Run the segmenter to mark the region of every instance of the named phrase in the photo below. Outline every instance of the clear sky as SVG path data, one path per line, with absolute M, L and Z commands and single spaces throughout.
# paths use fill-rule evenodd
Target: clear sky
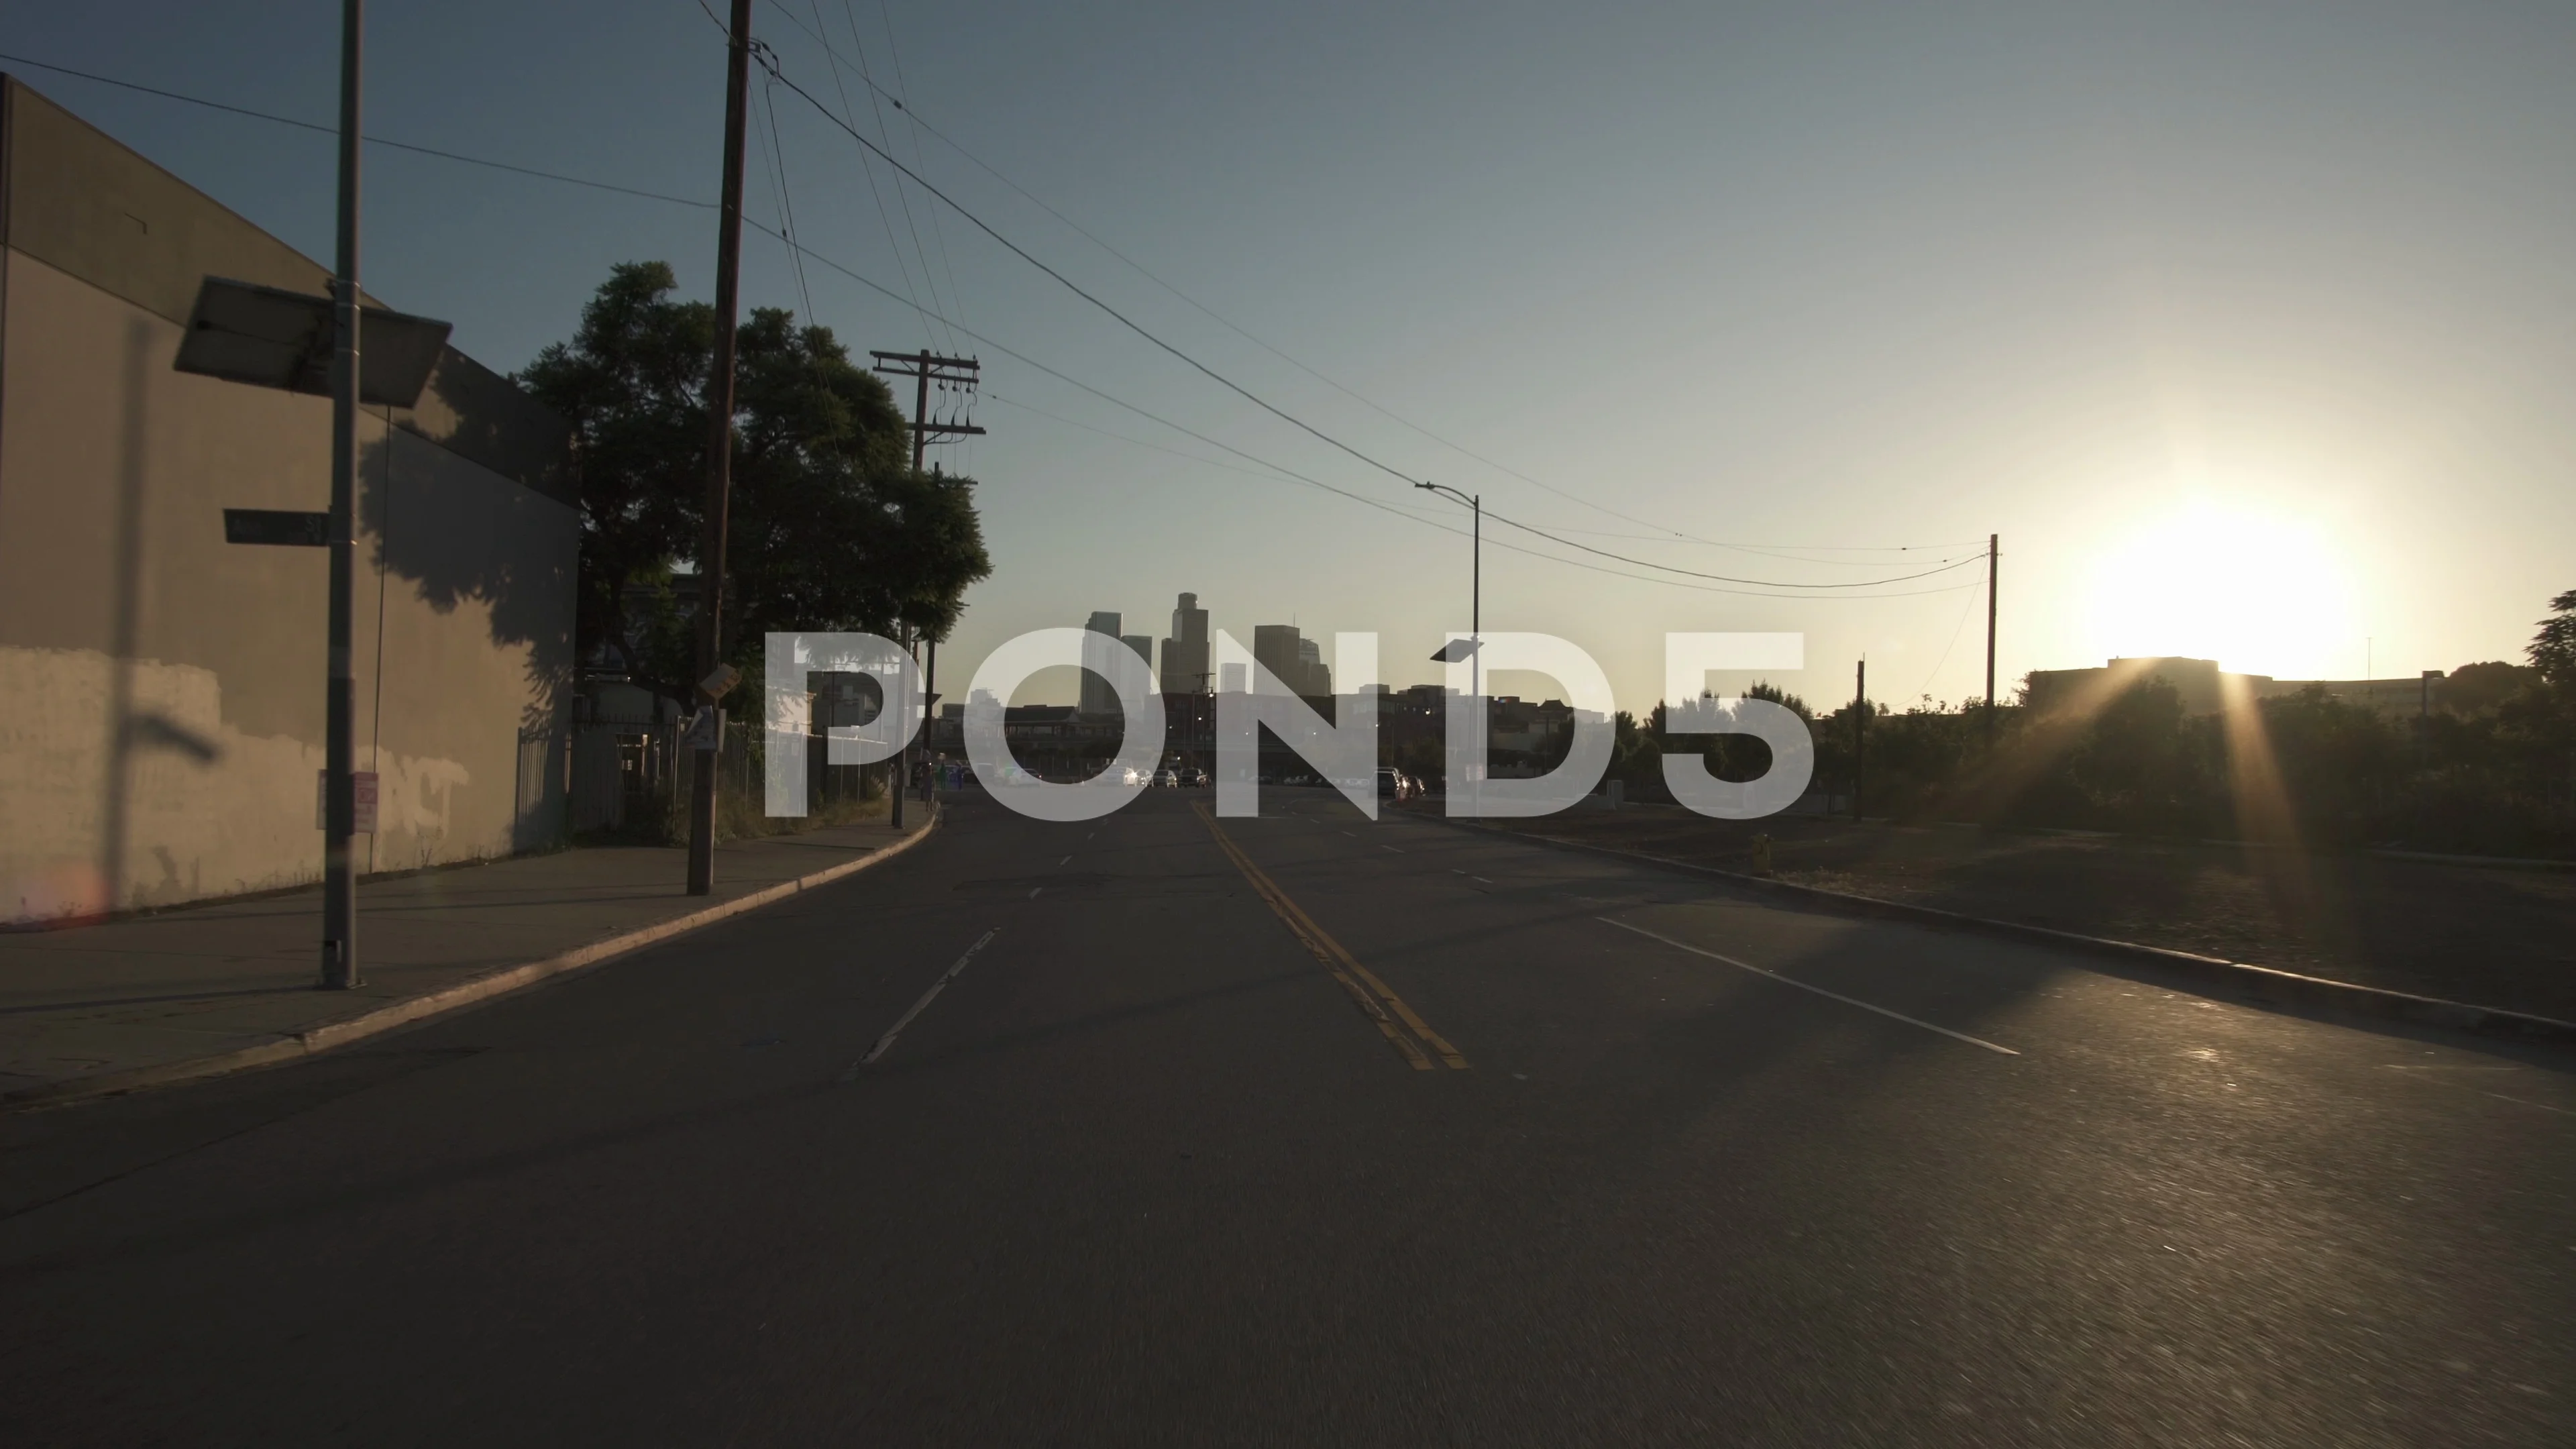
M 833 104 L 1012 239 L 1216 369 L 1399 471 L 1481 492 L 1493 509 L 1598 548 L 1712 574 L 1813 583 L 1910 575 L 2003 539 L 2000 677 L 2142 653 L 2190 653 L 2280 677 L 2392 676 L 2519 654 L 2549 596 L 2576 585 L 2576 10 L 2558 3 L 1803 6 L 1082 6 L 760 0 L 754 18 L 788 76 Z M 1468 543 L 1417 520 L 1194 459 L 1249 466 L 1068 386 L 810 262 L 811 311 L 856 350 L 934 345 L 986 358 L 985 438 L 942 452 L 975 478 L 995 567 L 942 661 L 945 686 L 1004 636 L 1114 608 L 1157 636 L 1182 589 L 1246 642 L 1257 622 L 1378 631 L 1394 684 L 1437 678 L 1425 655 L 1467 618 Z M 719 174 L 723 37 L 695 0 L 544 4 L 385 0 L 371 7 L 368 127 L 375 134 L 656 191 L 712 199 Z M 1295 430 L 1138 340 L 882 167 L 796 97 L 756 85 L 749 214 L 775 225 L 777 159 L 807 246 L 1090 385 L 1261 458 L 1445 524 L 1463 515 Z M 392 305 L 454 320 L 456 345 L 504 370 L 560 337 L 614 261 L 667 259 L 694 296 L 712 292 L 713 214 L 375 149 L 367 185 L 365 281 Z M 1484 625 L 1564 634 L 1601 659 L 1624 706 L 1654 702 L 1664 630 L 1804 630 L 1810 668 L 1779 681 L 1816 699 L 1842 698 L 1864 652 L 1875 698 L 1957 700 L 1980 691 L 1983 600 L 1978 567 L 1818 600 L 1743 597 L 1615 577 L 1496 548 L 1537 542 L 1488 524 Z M 321 0 L 94 1 L 0 13 L 0 50 L 319 121 L 335 115 L 338 5 Z M 331 141 L 13 65 L 19 76 L 317 259 L 331 251 Z M 887 107 L 882 118 L 792 15 L 972 154 L 1240 328 L 1392 413 L 1514 471 L 1500 471 L 1403 426 L 1196 311 Z M 807 309 L 783 246 L 749 235 L 745 302 Z

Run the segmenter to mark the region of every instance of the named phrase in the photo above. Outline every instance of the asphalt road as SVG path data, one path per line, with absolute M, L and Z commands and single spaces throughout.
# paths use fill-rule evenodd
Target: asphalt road
M 940 835 L 899 861 L 555 986 L 300 1065 L 0 1123 L 0 1443 L 37 1444 L 1573 1444 L 2568 1445 L 2576 1437 L 2576 1078 L 2566 1057 L 2254 1010 L 2032 947 L 1761 905 L 1697 881 L 1408 818 L 1372 823 L 1320 792 L 1271 791 L 1268 817 L 1210 828 L 1201 792 L 1154 792 L 1097 824 L 1039 825 L 970 798 Z

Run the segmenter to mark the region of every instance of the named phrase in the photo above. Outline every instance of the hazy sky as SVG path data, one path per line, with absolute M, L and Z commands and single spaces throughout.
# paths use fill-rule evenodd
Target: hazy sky
M 833 65 L 791 13 L 958 144 L 1220 315 L 1403 419 L 1627 520 L 1489 468 L 1351 399 L 1179 301 L 888 108 L 893 149 L 1011 238 L 1215 368 L 1400 471 L 1481 492 L 1494 509 L 1599 548 L 1713 574 L 1812 583 L 1910 575 L 2003 538 L 2001 678 L 2137 653 L 2195 653 L 2282 677 L 2388 676 L 2519 654 L 2548 598 L 2576 581 L 2576 7 L 2562 3 L 1830 6 L 1030 6 L 760 0 L 754 19 L 790 77 L 838 107 Z M 1406 517 L 1078 429 L 1043 413 L 1245 468 L 808 263 L 812 311 L 854 349 L 952 345 L 987 359 L 986 438 L 942 453 L 975 478 L 995 565 L 941 663 L 949 697 L 999 638 L 1114 608 L 1157 635 L 1182 589 L 1246 642 L 1257 622 L 1378 631 L 1394 684 L 1437 678 L 1425 655 L 1467 618 L 1468 542 Z M 380 135 L 691 197 L 717 189 L 723 37 L 693 0 L 547 4 L 382 0 L 371 8 L 368 127 Z M 1097 388 L 1286 468 L 1447 523 L 1463 520 L 1159 354 L 888 172 L 782 87 L 774 157 L 756 83 L 749 214 L 774 225 L 778 156 L 807 246 Z M 562 336 L 614 261 L 668 259 L 692 295 L 711 292 L 714 215 L 376 149 L 369 157 L 365 281 L 392 305 L 454 320 L 458 347 L 505 370 Z M 1534 541 L 1488 524 L 1484 624 L 1564 634 L 1598 656 L 1627 707 L 1653 703 L 1664 630 L 1804 630 L 1810 668 L 1782 684 L 1839 699 L 1865 651 L 1876 698 L 1957 700 L 1981 688 L 1983 592 L 1833 599 L 1750 598 L 1615 577 L 1498 549 Z M 335 3 L 92 4 L 7 9 L 0 50 L 320 121 L 335 114 Z M 330 255 L 331 141 L 12 65 L 21 77 L 317 259 Z M 806 309 L 782 246 L 746 237 L 745 302 Z M 1967 568 L 1856 596 L 1978 582 Z M 842 73 L 862 129 L 880 134 L 856 74 Z

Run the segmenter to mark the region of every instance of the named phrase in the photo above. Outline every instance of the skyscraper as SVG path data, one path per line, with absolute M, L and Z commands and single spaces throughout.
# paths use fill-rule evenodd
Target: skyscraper
M 1310 697 L 1331 694 L 1331 670 L 1321 662 L 1319 644 L 1304 639 L 1294 625 L 1263 625 L 1255 627 L 1254 660 L 1272 675 L 1286 692 Z
M 1293 625 L 1257 625 L 1254 631 L 1253 655 L 1256 663 L 1277 681 L 1275 686 L 1262 686 L 1256 678 L 1253 688 L 1263 690 L 1272 687 L 1291 693 L 1302 693 L 1306 681 L 1299 632 Z
M 1198 607 L 1195 593 L 1182 593 L 1172 614 L 1171 635 L 1162 642 L 1161 689 L 1166 693 L 1207 693 L 1210 683 L 1209 611 Z
M 1078 712 L 1085 717 L 1109 717 L 1121 714 L 1121 704 L 1106 676 L 1112 658 L 1107 651 L 1122 646 L 1119 636 L 1122 615 L 1113 611 L 1094 611 L 1085 627 L 1089 632 L 1084 641 L 1083 656 L 1084 672 L 1081 683 Z
M 1302 670 L 1303 680 L 1297 687 L 1299 693 L 1309 696 L 1323 696 L 1332 694 L 1330 669 L 1321 660 L 1318 641 L 1302 638 L 1298 639 L 1298 655 Z

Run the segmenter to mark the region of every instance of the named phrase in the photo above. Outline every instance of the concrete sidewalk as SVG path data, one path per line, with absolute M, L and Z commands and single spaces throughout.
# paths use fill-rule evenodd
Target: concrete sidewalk
M 880 822 L 842 826 L 720 846 L 713 895 L 684 894 L 684 849 L 601 846 L 368 883 L 360 888 L 359 939 L 365 986 L 345 993 L 317 990 L 319 889 L 170 911 L 81 928 L 0 934 L 0 1108 L 66 1101 L 289 1059 L 524 986 L 837 878 L 909 848 L 938 824 L 936 814 L 901 833 Z

